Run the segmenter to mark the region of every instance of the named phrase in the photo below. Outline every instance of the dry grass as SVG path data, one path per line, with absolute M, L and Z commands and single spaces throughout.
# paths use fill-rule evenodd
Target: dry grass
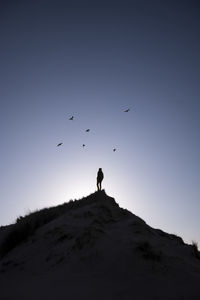
M 58 206 L 54 207 L 47 208 L 33 212 L 23 217 L 21 216 L 16 220 L 15 224 L 10 226 L 10 230 L 4 240 L 0 247 L 0 257 L 3 257 L 13 249 L 22 243 L 26 241 L 30 237 L 32 236 L 37 229 L 69 211 L 95 202 L 96 203 L 104 201 L 104 199 L 114 205 L 118 206 L 118 205 L 113 198 L 107 196 L 104 191 L 96 192 L 92 194 L 87 197 L 80 200 L 71 200 L 68 202 Z

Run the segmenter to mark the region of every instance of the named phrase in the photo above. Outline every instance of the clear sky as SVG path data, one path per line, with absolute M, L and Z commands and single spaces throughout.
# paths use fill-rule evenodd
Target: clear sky
M 1 136 L 0 159 L 0 225 L 10 224 L 19 216 L 33 210 L 62 203 L 71 199 L 80 198 L 96 191 L 96 174 L 100 166 L 103 170 L 105 177 L 103 185 L 108 195 L 113 196 L 121 206 L 128 209 L 145 220 L 149 225 L 182 236 L 186 242 L 196 241 L 200 243 L 200 161 L 199 157 L 200 149 L 200 101 L 199 97 L 200 89 L 200 3 L 194 0 L 152 1 L 147 0 L 113 1 L 9 0 L 1 0 L 0 5 L 0 132 Z M 61 147 L 55 146 L 60 142 L 64 142 Z M 130 107 L 128 114 L 123 111 Z M 90 133 L 84 132 L 90 127 Z M 68 120 L 73 115 L 74 121 Z

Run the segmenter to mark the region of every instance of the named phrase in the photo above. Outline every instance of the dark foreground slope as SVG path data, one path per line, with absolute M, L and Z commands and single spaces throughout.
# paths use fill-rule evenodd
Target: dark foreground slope
M 193 246 L 184 244 L 181 238 L 150 227 L 143 220 L 124 209 L 120 208 L 113 198 L 109 197 L 102 190 L 78 201 L 72 201 L 68 203 L 33 213 L 23 218 L 19 218 L 16 224 L 1 228 L 0 233 L 0 300 L 52 299 L 81 299 L 94 300 L 121 299 L 125 300 L 162 299 L 200 299 L 200 264 L 199 253 Z

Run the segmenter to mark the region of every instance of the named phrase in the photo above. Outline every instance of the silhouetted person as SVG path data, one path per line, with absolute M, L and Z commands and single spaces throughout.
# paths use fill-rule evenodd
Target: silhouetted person
M 101 189 L 101 183 L 104 177 L 104 175 L 101 168 L 99 168 L 97 175 L 97 188 L 99 192 Z

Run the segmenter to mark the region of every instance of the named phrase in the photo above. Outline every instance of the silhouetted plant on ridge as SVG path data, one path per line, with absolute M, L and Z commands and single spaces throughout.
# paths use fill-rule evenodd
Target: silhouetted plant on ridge
M 193 254 L 196 258 L 200 259 L 200 253 L 198 249 L 198 243 L 194 241 L 192 241 L 192 244 Z

